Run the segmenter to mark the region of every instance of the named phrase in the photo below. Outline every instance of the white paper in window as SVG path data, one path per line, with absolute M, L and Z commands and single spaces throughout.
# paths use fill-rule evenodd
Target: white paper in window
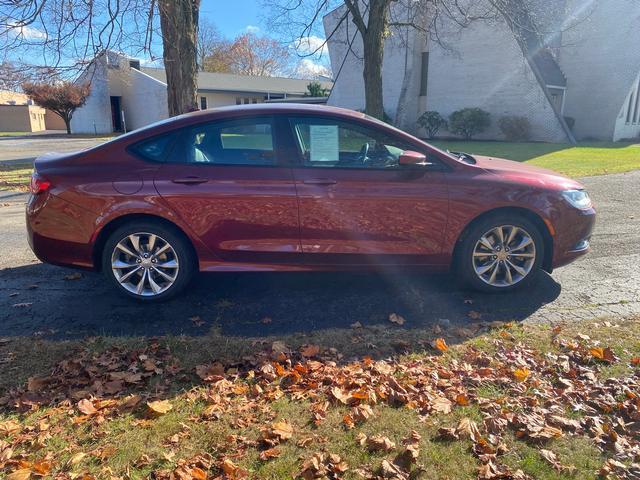
M 310 125 L 310 160 L 313 162 L 337 162 L 339 158 L 338 125 Z

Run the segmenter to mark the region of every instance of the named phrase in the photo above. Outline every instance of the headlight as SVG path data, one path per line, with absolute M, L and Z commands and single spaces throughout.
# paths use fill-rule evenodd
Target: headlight
M 563 198 L 567 201 L 574 207 L 580 209 L 587 209 L 591 208 L 592 204 L 591 200 L 585 190 L 568 190 L 562 192 Z

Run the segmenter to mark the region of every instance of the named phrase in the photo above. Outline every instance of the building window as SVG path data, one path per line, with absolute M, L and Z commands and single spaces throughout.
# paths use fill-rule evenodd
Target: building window
M 258 99 L 254 97 L 252 100 L 253 105 L 254 104 L 257 104 L 258 103 Z
M 240 97 L 236 97 L 236 105 L 241 105 L 242 103 L 242 99 Z
M 207 108 L 207 99 L 205 96 L 201 96 L 200 101 L 200 106 L 201 110 L 206 110 Z
M 632 111 L 635 98 L 634 96 L 634 92 L 632 92 L 629 99 L 626 118 L 626 122 L 628 125 L 631 121 L 632 115 Z
M 420 89 L 420 96 L 426 96 L 427 94 L 428 71 L 429 61 L 429 52 L 422 52 L 421 66 Z
M 636 92 L 636 101 L 633 124 L 638 123 L 640 122 L 640 79 L 638 82 L 638 86 Z
M 250 103 L 249 98 L 245 97 L 243 102 L 244 104 L 248 104 Z

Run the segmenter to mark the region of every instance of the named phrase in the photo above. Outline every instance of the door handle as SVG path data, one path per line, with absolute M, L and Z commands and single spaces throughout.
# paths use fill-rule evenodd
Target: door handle
M 319 178 L 317 179 L 312 179 L 304 180 L 303 182 L 304 184 L 313 185 L 326 186 L 338 184 L 336 180 L 330 179 Z
M 200 177 L 190 176 L 191 177 L 187 177 L 175 179 L 172 180 L 173 183 L 180 184 L 193 185 L 205 183 L 209 181 L 209 179 Z

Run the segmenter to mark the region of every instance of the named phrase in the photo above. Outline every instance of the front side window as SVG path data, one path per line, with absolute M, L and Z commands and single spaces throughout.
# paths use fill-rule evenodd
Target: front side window
M 348 122 L 326 118 L 294 118 L 290 120 L 294 136 L 298 143 L 304 166 L 320 167 L 349 168 L 399 168 L 399 156 L 406 150 L 412 150 L 411 146 L 383 132 Z
M 271 118 L 238 121 L 218 122 L 199 125 L 185 131 L 175 152 L 181 156 L 181 162 L 229 165 L 271 165 L 275 164 L 273 133 Z

